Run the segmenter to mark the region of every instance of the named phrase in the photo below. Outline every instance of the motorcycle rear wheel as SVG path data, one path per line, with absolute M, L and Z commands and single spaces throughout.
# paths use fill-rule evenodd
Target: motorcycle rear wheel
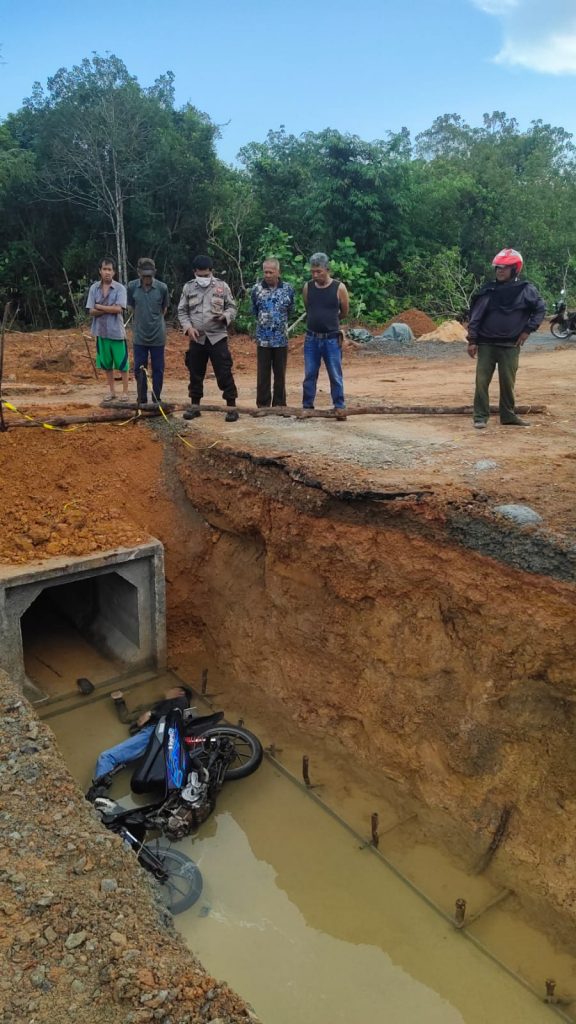
M 164 845 L 158 839 L 142 845 L 138 857 L 139 861 L 152 875 L 158 883 L 160 896 L 163 903 L 172 914 L 176 915 L 188 909 L 196 903 L 202 893 L 203 881 L 199 867 L 190 858 L 176 850 Z
M 263 760 L 263 748 L 258 738 L 248 730 L 238 726 L 221 725 L 209 730 L 202 734 L 202 738 L 208 738 L 212 736 L 224 736 L 233 742 L 234 748 L 234 759 L 224 775 L 225 780 L 233 780 L 247 777 L 257 770 Z
M 552 323 L 551 321 L 550 327 L 551 333 L 556 337 L 560 339 L 564 339 L 568 337 L 571 333 L 569 326 L 564 322 L 558 322 Z

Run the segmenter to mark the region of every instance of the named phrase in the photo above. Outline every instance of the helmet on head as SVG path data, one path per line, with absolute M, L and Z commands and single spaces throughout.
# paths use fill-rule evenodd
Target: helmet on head
M 502 266 L 515 268 L 515 274 L 517 275 L 521 272 L 523 265 L 523 258 L 520 252 L 511 248 L 504 248 L 493 258 L 492 265 L 495 267 Z

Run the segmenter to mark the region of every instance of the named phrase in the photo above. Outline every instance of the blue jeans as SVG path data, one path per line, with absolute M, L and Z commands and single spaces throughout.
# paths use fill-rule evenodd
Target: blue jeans
M 107 774 L 119 765 L 123 765 L 138 759 L 146 750 L 149 740 L 155 729 L 155 725 L 146 725 L 138 732 L 115 746 L 102 752 L 97 759 L 94 777 L 96 781 L 102 776 Z
M 345 408 L 345 403 L 342 370 L 342 361 L 341 352 L 337 336 L 324 339 L 318 339 L 307 333 L 304 344 L 304 352 L 305 374 L 303 385 L 303 408 L 314 408 L 318 376 L 322 360 L 324 361 L 329 378 L 331 395 L 334 408 Z
M 161 345 L 151 346 L 134 344 L 133 349 L 135 379 L 136 377 L 138 404 L 147 404 L 147 376 L 140 368 L 141 366 L 148 367 L 148 359 L 150 358 L 152 377 L 153 399 L 160 401 L 163 383 L 165 347 Z

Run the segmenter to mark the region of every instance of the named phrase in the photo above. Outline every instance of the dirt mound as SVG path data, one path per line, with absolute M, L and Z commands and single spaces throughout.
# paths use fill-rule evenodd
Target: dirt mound
M 43 370 L 49 370 L 70 371 L 73 367 L 73 359 L 69 349 L 65 349 L 50 356 L 41 356 L 32 361 L 32 369 Z
M 424 333 L 429 333 L 435 330 L 436 326 L 435 322 L 426 314 L 420 310 L 412 308 L 400 313 L 386 322 L 383 326 L 382 331 L 386 330 L 390 326 L 395 323 L 403 323 L 408 325 L 411 329 L 416 339 L 419 339 Z
M 421 335 L 419 341 L 450 342 L 463 342 L 466 338 L 466 329 L 457 320 L 450 320 L 444 322 L 437 328 L 429 333 Z

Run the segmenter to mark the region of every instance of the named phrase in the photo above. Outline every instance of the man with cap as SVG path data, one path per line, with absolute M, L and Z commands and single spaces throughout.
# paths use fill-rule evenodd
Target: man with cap
M 133 333 L 133 343 L 134 365 L 139 405 L 147 405 L 147 369 L 149 359 L 151 364 L 152 384 L 152 400 L 154 404 L 160 404 L 163 381 L 166 334 L 165 317 L 168 309 L 169 297 L 167 285 L 155 277 L 156 269 L 154 260 L 142 256 L 138 261 L 137 267 L 138 279 L 129 282 L 127 290 L 129 306 L 134 310 Z
M 489 400 L 489 386 L 497 366 L 500 391 L 499 408 L 500 421 L 502 425 L 530 426 L 516 414 L 514 389 L 520 350 L 531 333 L 537 330 L 545 315 L 545 304 L 535 286 L 527 281 L 518 281 L 523 265 L 523 258 L 517 250 L 505 247 L 496 255 L 492 263 L 495 268 L 495 280 L 482 288 L 473 299 L 468 324 L 468 356 L 477 359 L 473 417 L 475 429 L 484 429 L 487 425 L 490 411 Z
M 199 254 L 193 262 L 194 277 L 184 285 L 178 308 L 178 318 L 184 333 L 189 339 L 189 347 L 185 357 L 185 363 L 189 371 L 189 391 L 191 407 L 182 414 L 185 419 L 192 419 L 200 416 L 200 404 L 203 394 L 203 387 L 208 361 L 212 364 L 217 383 L 227 404 L 226 422 L 236 422 L 239 417 L 235 407 L 238 394 L 232 371 L 233 362 L 228 343 L 228 327 L 236 315 L 236 306 L 229 286 L 212 275 L 213 263 L 211 257 Z

